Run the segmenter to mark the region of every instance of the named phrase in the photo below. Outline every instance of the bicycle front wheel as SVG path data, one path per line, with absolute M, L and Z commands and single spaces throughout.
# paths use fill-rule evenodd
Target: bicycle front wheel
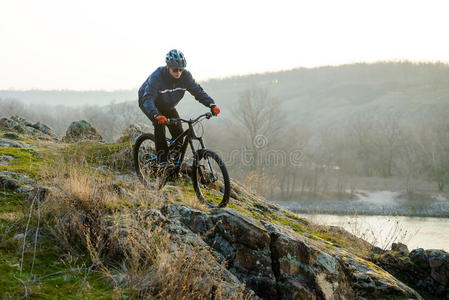
M 229 200 L 230 192 L 230 179 L 226 168 L 220 157 L 215 153 L 209 150 L 204 150 L 194 161 L 192 176 L 193 187 L 197 196 L 200 201 L 213 208 L 224 207 L 226 206 Z

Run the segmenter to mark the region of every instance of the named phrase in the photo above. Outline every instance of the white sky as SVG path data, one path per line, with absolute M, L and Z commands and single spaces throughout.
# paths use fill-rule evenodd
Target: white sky
M 347 0 L 267 1 L 223 0 L 219 1 L 185 0 L 156 1 L 34 0 L 0 0 L 0 89 L 27 89 L 31 88 L 50 89 L 76 89 L 81 90 L 104 89 L 111 90 L 137 88 L 156 67 L 164 64 L 165 55 L 171 48 L 179 48 L 186 56 L 189 69 L 197 80 L 235 75 L 304 67 L 385 60 L 440 61 L 449 62 L 449 1 Z

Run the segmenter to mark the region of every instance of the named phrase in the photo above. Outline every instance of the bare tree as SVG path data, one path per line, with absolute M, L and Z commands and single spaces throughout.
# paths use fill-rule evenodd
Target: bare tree
M 439 119 L 437 118 L 422 129 L 420 136 L 419 145 L 422 155 L 422 164 L 429 179 L 436 182 L 440 191 L 444 189 L 445 185 L 449 184 L 449 121 L 443 118 Z
M 275 97 L 271 96 L 268 90 L 264 88 L 252 87 L 244 92 L 241 96 L 237 107 L 233 109 L 233 114 L 237 120 L 244 129 L 247 135 L 247 145 L 252 157 L 251 170 L 256 170 L 261 167 L 261 155 L 264 149 L 269 146 L 268 144 L 278 133 L 284 122 L 285 116 L 280 107 L 280 102 Z
M 402 132 L 399 123 L 400 115 L 396 113 L 384 113 L 386 114 L 366 115 L 360 116 L 352 122 L 351 133 L 357 157 L 362 166 L 362 171 L 364 175 L 369 176 L 380 175 L 384 177 L 389 177 L 393 175 L 394 163 L 402 145 Z

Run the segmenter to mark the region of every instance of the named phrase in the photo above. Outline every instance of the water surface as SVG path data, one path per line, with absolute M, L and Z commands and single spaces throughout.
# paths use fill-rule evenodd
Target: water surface
M 390 249 L 391 242 L 401 242 L 407 245 L 410 251 L 417 248 L 432 249 L 441 249 L 449 252 L 449 218 L 443 218 L 424 217 L 386 216 L 377 216 L 353 215 L 349 216 L 341 215 L 317 214 L 298 214 L 309 219 L 313 222 L 324 225 L 331 225 L 340 226 L 352 233 L 380 247 Z

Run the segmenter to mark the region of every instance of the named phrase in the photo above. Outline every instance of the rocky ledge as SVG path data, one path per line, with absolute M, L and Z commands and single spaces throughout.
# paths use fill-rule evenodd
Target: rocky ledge
M 449 253 L 442 250 L 430 249 L 432 250 L 425 250 L 421 248 L 416 249 L 409 252 L 406 245 L 399 243 L 393 243 L 391 251 L 385 251 L 373 256 L 373 262 L 380 266 L 399 279 L 409 284 L 419 290 L 422 295 L 427 299 L 449 299 Z
M 422 299 L 417 292 L 375 264 L 352 253 L 339 246 L 323 240 L 309 238 L 289 229 L 270 222 L 256 219 L 229 208 L 213 210 L 209 214 L 186 206 L 165 206 L 159 211 L 153 210 L 151 214 L 156 215 L 171 228 L 172 232 L 182 237 L 199 235 L 202 241 L 209 245 L 218 261 L 225 261 L 227 269 L 259 297 L 265 299 L 380 299 L 395 298 Z
M 57 135 L 53 128 L 40 122 L 33 123 L 23 118 L 17 116 L 13 116 L 9 118 L 0 118 L 0 127 L 11 130 L 15 132 L 5 134 L 5 137 L 15 139 L 16 139 L 20 136 L 17 134 L 23 134 L 28 136 L 32 138 L 44 140 L 57 140 Z

